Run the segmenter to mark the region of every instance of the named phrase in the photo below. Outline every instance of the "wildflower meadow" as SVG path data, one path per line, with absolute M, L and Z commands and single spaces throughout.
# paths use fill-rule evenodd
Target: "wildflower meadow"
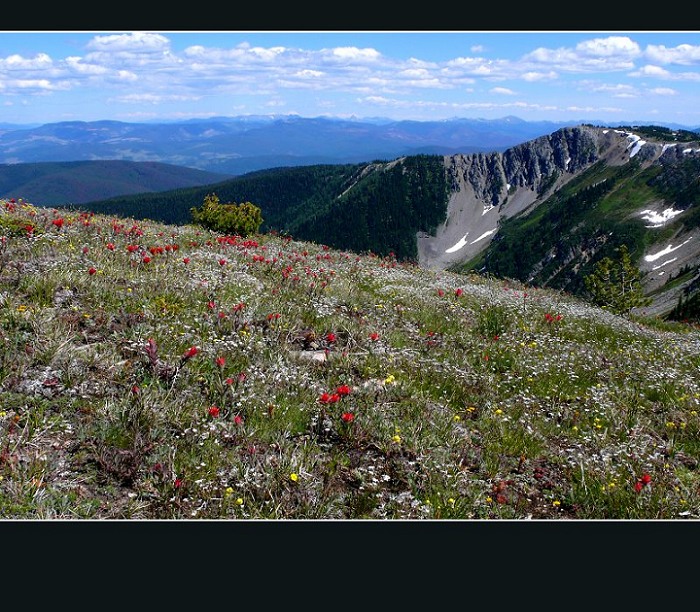
M 341 251 L 277 234 L 226 236 L 195 225 L 178 226 L 35 206 L 21 200 L 2 200 L 0 214 L 0 519 L 400 519 L 417 520 L 546 519 L 697 519 L 700 514 L 700 330 L 695 326 L 639 316 L 617 316 L 566 294 L 501 279 L 431 270 L 389 256 Z

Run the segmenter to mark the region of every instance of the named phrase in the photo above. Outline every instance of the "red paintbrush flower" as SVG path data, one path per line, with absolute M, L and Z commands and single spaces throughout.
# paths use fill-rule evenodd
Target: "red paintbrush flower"
M 197 347 L 193 346 L 192 346 L 184 353 L 182 358 L 184 362 L 185 361 L 195 356 L 198 352 L 198 351 Z

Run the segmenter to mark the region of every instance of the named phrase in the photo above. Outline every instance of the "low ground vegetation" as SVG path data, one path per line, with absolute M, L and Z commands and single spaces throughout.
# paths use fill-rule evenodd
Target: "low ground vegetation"
M 699 519 L 700 331 L 692 325 L 619 316 L 558 291 L 533 288 L 513 281 L 426 270 L 387 256 L 342 251 L 273 234 L 240 237 L 205 229 L 38 207 L 22 201 L 0 201 L 0 517 L 7 519 Z

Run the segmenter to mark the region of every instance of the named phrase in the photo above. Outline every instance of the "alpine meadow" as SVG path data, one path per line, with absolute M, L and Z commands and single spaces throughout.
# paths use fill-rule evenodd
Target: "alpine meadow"
M 611 312 L 563 290 L 482 273 L 430 268 L 391 253 L 353 252 L 271 230 L 244 235 L 223 233 L 192 223 L 177 224 L 87 211 L 45 207 L 17 199 L 2 201 L 0 217 L 0 382 L 4 394 L 0 416 L 0 517 L 19 519 L 691 519 L 699 517 L 700 337 L 697 325 L 643 314 Z

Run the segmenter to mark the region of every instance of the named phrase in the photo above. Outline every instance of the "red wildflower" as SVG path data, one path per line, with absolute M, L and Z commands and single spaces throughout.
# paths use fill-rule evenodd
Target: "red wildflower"
M 337 387 L 336 391 L 338 395 L 343 396 L 349 395 L 351 391 L 350 387 L 347 385 L 342 385 L 338 387 Z
M 326 335 L 326 340 L 330 343 L 332 343 L 336 341 L 336 336 L 334 333 L 330 332 Z
M 645 485 L 649 484 L 651 481 L 651 477 L 649 474 L 645 473 L 641 478 L 641 482 Z
M 139 248 L 139 246 L 134 244 L 131 244 L 126 246 L 126 248 L 129 253 L 132 253 L 138 250 Z
M 184 259 L 183 257 L 183 263 L 188 264 L 190 262 L 190 258 L 189 257 L 185 257 Z
M 88 274 L 90 275 L 94 275 L 97 271 L 95 267 L 90 267 L 88 270 Z
M 110 242 L 111 243 L 107 243 L 106 248 L 109 250 L 113 251 L 115 249 L 115 245 L 114 244 Z
M 175 488 L 179 488 L 181 487 L 183 483 L 182 479 L 178 478 L 176 478 L 174 482 L 174 486 Z
M 211 417 L 215 418 L 219 416 L 220 414 L 220 410 L 217 406 L 213 405 L 208 409 L 208 413 Z
M 82 252 L 83 254 L 87 254 L 89 252 L 89 248 L 86 246 L 82 248 Z
M 335 403 L 339 401 L 341 396 L 336 393 L 330 394 L 325 392 L 319 397 L 319 402 L 328 404 L 329 403 Z
M 373 341 L 377 341 L 379 338 L 379 334 L 376 332 L 372 332 L 369 337 Z
M 64 219 L 62 218 L 57 218 L 52 221 L 52 224 L 58 228 L 59 230 L 64 224 Z
M 637 481 L 634 486 L 634 488 L 637 493 L 641 492 L 643 485 L 641 481 Z
M 343 422 L 349 423 L 353 421 L 355 417 L 354 418 L 354 414 L 350 412 L 347 412 L 342 414 L 341 418 Z
M 437 290 L 437 294 L 439 297 L 443 297 L 444 295 L 444 291 L 443 289 L 439 289 Z
M 185 360 L 189 359 L 195 356 L 198 352 L 198 351 L 197 347 L 193 346 L 192 346 L 184 353 L 183 358 Z
M 240 415 L 236 415 L 233 420 L 235 425 L 240 425 L 243 423 L 243 419 Z
M 223 357 L 217 357 L 215 361 L 217 366 L 222 367 L 225 365 L 225 358 Z
M 227 259 L 221 258 L 218 262 L 220 266 L 222 266 L 226 265 L 227 261 L 225 260 Z
M 463 294 L 463 289 L 461 288 L 457 288 L 455 292 L 456 297 L 461 297 Z
M 151 261 L 151 257 L 149 256 L 145 256 L 142 258 L 142 262 L 145 264 L 147 264 Z

